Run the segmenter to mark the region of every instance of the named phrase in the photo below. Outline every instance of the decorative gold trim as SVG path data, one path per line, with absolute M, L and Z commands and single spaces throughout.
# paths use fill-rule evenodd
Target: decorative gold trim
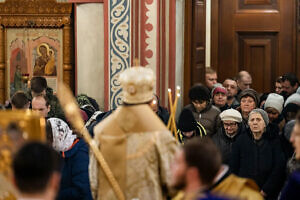
M 8 93 L 8 87 L 6 80 L 7 78 L 5 58 L 6 60 L 6 37 L 5 33 L 7 28 L 59 28 L 63 29 L 63 80 L 70 88 L 74 90 L 74 63 L 73 33 L 72 20 L 71 16 L 72 12 L 72 3 L 57 3 L 56 0 L 7 0 L 3 3 L 0 3 L 0 103 L 4 103 L 5 100 L 9 98 Z

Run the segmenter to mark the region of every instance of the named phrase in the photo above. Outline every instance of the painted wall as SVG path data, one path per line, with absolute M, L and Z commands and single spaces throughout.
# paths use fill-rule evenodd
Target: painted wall
M 88 4 L 77 4 L 76 9 L 76 14 L 77 40 L 76 38 L 77 46 L 77 94 L 84 93 L 96 99 L 101 109 L 104 109 L 104 33 L 104 12 L 102 3 L 90 3 Z
M 184 71 L 184 11 L 185 5 L 184 0 L 177 0 L 176 3 L 176 70 L 175 85 L 180 86 L 181 90 L 181 94 L 183 94 L 184 82 L 184 75 L 183 77 Z M 179 115 L 181 108 L 183 104 L 183 96 L 179 99 L 178 106 L 179 110 L 177 111 L 177 115 Z
M 138 58 L 142 65 L 153 68 L 157 76 L 157 88 L 156 92 L 160 95 L 163 105 L 168 107 L 167 89 L 171 88 L 174 95 L 176 86 L 183 88 L 184 38 L 184 0 L 149 1 L 145 0 L 116 1 L 106 0 L 100 3 L 77 4 L 76 8 L 77 46 L 77 93 L 86 93 L 96 99 L 102 108 L 108 109 L 113 108 L 121 103 L 120 87 L 117 80 L 118 75 L 125 69 L 133 64 L 133 58 Z M 182 102 L 180 97 L 178 108 L 181 108 Z

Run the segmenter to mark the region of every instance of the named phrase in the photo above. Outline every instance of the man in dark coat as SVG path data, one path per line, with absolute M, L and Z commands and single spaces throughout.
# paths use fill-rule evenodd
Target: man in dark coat
M 284 182 L 284 178 L 285 160 L 279 140 L 275 133 L 272 133 L 267 126 L 269 122 L 267 113 L 261 109 L 255 109 L 249 114 L 249 118 L 248 122 L 250 129 L 247 133 L 241 135 L 233 145 L 232 156 L 230 164 L 232 172 L 239 176 L 253 179 L 261 189 L 261 192 L 266 199 L 277 199 L 277 196 Z
M 217 133 L 212 136 L 212 139 L 219 149 L 222 155 L 222 160 L 223 164 L 229 164 L 229 162 L 231 155 L 232 146 L 233 144 L 236 140 L 239 135 L 243 132 L 245 128 L 243 127 L 241 114 L 236 110 L 232 109 L 230 109 L 223 111 L 220 115 L 220 117 L 222 122 L 222 126 L 218 129 Z

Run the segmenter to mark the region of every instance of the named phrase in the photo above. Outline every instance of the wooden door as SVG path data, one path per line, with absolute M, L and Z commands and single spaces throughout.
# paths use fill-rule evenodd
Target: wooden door
M 205 49 L 206 27 L 206 13 L 205 0 L 186 0 L 185 3 L 185 48 L 184 79 L 184 104 L 189 104 L 188 94 L 190 87 L 196 83 L 204 83 L 205 79 Z
M 296 4 L 295 0 L 212 0 L 212 65 L 218 72 L 219 81 L 223 81 L 225 78 L 235 76 L 241 70 L 248 70 L 252 76 L 253 82 L 252 87 L 259 92 L 269 92 L 273 90 L 275 78 L 287 72 L 296 72 Z

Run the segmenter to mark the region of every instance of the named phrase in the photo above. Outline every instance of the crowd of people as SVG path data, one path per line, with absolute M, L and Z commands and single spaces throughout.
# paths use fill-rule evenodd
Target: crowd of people
M 278 78 L 274 84 L 275 91 L 261 94 L 251 88 L 252 78 L 248 72 L 242 71 L 234 78 L 227 78 L 222 84 L 217 82 L 217 73 L 211 69 L 206 71 L 206 80 L 205 84 L 197 84 L 192 87 L 189 92 L 189 98 L 191 103 L 184 108 L 179 117 L 179 132 L 180 138 L 184 138 L 184 143 L 191 138 L 199 136 L 203 138 L 204 135 L 199 135 L 199 129 L 192 125 L 198 123 L 202 126 L 219 150 L 222 156 L 222 163 L 228 166 L 230 172 L 240 177 L 250 179 L 254 181 L 258 187 L 262 196 L 266 199 L 277 199 L 282 197 L 281 192 L 288 178 L 291 174 L 299 169 L 299 162 L 296 157 L 292 144 L 294 140 L 291 136 L 294 129 L 296 116 L 300 108 L 300 91 L 299 82 L 296 76 L 292 73 L 288 73 Z M 192 115 L 195 117 L 192 119 L 184 122 L 180 119 Z
M 218 83 L 217 74 L 213 69 L 207 69 L 205 84 L 195 84 L 189 91 L 190 103 L 181 110 L 177 123 L 178 131 L 178 142 L 166 128 L 169 116 L 168 110 L 160 106 L 159 97 L 153 93 L 155 79 L 152 70 L 140 67 L 136 67 L 125 70 L 119 80 L 123 89 L 123 105 L 114 110 L 101 112 L 96 101 L 87 95 L 81 94 L 76 97 L 85 126 L 93 138 L 94 143 L 99 149 L 104 159 L 100 161 L 87 144 L 71 126 L 63 111 L 58 99 L 47 85 L 46 79 L 42 77 L 33 77 L 28 92 L 17 91 L 12 97 L 6 109 L 30 109 L 38 111 L 46 120 L 47 144 L 33 142 L 25 144 L 16 154 L 13 161 L 14 183 L 19 193 L 19 199 L 138 199 L 143 200 L 153 199 L 157 200 L 164 199 L 184 200 L 191 199 L 244 199 L 249 200 L 272 199 L 296 199 L 300 197 L 300 114 L 296 115 L 300 109 L 300 89 L 297 77 L 289 73 L 278 78 L 274 84 L 275 92 L 260 94 L 251 88 L 252 78 L 248 72 L 242 70 L 235 78 L 228 78 L 222 83 Z

